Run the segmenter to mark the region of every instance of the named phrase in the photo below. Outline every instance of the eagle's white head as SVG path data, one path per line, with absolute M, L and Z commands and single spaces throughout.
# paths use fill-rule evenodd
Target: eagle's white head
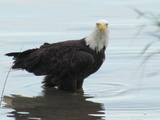
M 96 50 L 98 52 L 102 50 L 103 48 L 108 46 L 109 33 L 108 22 L 105 20 L 99 20 L 98 22 L 97 20 L 95 27 L 91 33 L 85 38 L 86 44 L 88 46 L 93 50 Z

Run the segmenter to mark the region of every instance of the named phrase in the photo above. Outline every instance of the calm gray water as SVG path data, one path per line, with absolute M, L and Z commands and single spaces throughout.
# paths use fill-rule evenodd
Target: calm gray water
M 76 95 L 52 89 L 45 90 L 40 86 L 44 76 L 38 77 L 24 71 L 12 71 L 8 78 L 4 94 L 4 102 L 2 102 L 2 108 L 0 111 L 0 119 L 5 120 L 84 120 L 160 120 L 160 75 L 146 77 L 151 73 L 159 72 L 160 66 L 160 56 L 156 55 L 144 64 L 141 68 L 140 66 L 145 57 L 139 57 L 139 54 L 147 43 L 156 39 L 148 35 L 147 32 L 153 31 L 155 28 L 150 27 L 146 29 L 138 36 L 136 36 L 138 29 L 137 25 L 150 24 L 146 19 L 137 19 L 137 14 L 132 8 L 136 8 L 143 11 L 150 11 L 154 13 L 159 13 L 160 0 L 154 0 L 150 1 L 144 0 L 135 0 L 131 2 L 127 0 L 116 1 L 110 0 L 75 0 L 77 1 L 69 0 L 22 0 L 1 0 L 0 3 L 0 80 L 0 94 L 8 71 L 11 65 L 12 59 L 3 55 L 8 52 L 24 50 L 38 47 L 45 42 L 51 43 L 61 41 L 72 39 L 79 39 L 88 35 L 94 27 L 96 21 L 100 19 L 105 19 L 109 22 L 110 32 L 110 41 L 106 53 L 106 59 L 100 70 L 86 79 L 83 88 L 85 93 Z M 156 43 L 150 48 L 145 55 L 146 55 L 159 49 L 160 44 Z

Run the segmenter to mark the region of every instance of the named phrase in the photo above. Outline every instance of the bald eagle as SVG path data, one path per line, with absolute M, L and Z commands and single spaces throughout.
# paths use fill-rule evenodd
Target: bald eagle
M 78 40 L 70 40 L 62 42 L 54 43 L 53 44 L 45 43 L 39 48 L 31 49 L 21 52 L 15 52 L 5 54 L 8 56 L 13 56 L 14 62 L 12 69 L 21 69 L 33 73 L 38 76 L 41 75 L 46 75 L 44 79 L 43 83 L 45 87 L 53 87 L 57 86 L 59 90 L 71 91 L 75 91 L 82 88 L 83 83 L 84 79 L 90 75 L 98 70 L 104 61 L 105 57 L 105 50 L 108 44 L 108 39 L 109 33 L 108 22 L 105 20 L 100 20 L 96 23 L 95 27 L 91 33 L 86 37 L 82 39 Z

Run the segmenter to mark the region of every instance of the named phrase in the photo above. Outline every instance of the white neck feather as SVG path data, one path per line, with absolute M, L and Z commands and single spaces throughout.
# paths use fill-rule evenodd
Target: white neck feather
M 91 50 L 97 50 L 95 51 L 100 52 L 104 47 L 107 48 L 108 44 L 109 34 L 109 30 L 107 29 L 103 32 L 102 32 L 95 28 L 85 39 L 86 43 L 87 46 L 88 44 L 89 48 L 93 49 Z

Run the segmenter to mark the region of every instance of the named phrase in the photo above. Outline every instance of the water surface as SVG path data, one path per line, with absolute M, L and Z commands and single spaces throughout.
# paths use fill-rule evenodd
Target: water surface
M 105 19 L 109 22 L 110 32 L 110 41 L 106 53 L 106 59 L 103 65 L 98 72 L 85 79 L 83 88 L 85 93 L 76 95 L 52 89 L 45 90 L 40 86 L 44 76 L 38 77 L 24 71 L 12 71 L 9 76 L 4 94 L 4 98 L 3 107 L 0 111 L 0 119 L 5 120 L 25 120 L 29 119 L 46 120 L 95 120 L 105 119 L 108 120 L 160 120 L 160 98 L 159 94 L 160 90 L 160 75 L 149 77 L 145 77 L 149 74 L 159 72 L 159 55 L 152 57 L 144 66 L 139 67 L 144 59 L 144 57 L 139 57 L 139 54 L 147 43 L 156 39 L 148 35 L 147 32 L 153 29 L 145 29 L 143 33 L 138 36 L 135 35 L 139 29 L 137 26 L 143 24 L 150 24 L 146 19 L 137 19 L 138 14 L 134 12 L 133 7 L 145 11 L 150 11 L 158 14 L 160 1 L 158 0 L 149 1 L 143 0 L 139 1 L 137 0 L 130 2 L 126 0 L 119 1 L 103 0 L 99 1 L 95 0 L 82 0 L 72 1 L 56 0 L 52 1 L 46 0 L 24 0 L 23 2 L 19 0 L 4 0 L 6 1 L 0 1 L 0 58 L 0 90 L 1 92 L 8 71 L 8 67 L 12 65 L 11 63 L 12 59 L 4 56 L 5 53 L 13 51 L 19 51 L 38 47 L 45 42 L 51 43 L 66 40 L 83 38 L 89 34 L 93 28 L 96 21 L 100 19 Z M 153 45 L 145 55 L 149 54 L 159 49 L 160 44 L 158 43 Z

